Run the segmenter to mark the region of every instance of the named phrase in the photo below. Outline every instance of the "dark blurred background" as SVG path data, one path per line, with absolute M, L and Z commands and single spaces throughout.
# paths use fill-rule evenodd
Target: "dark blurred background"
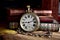
M 40 9 L 42 8 L 42 0 L 3 0 L 1 1 L 0 2 L 0 24 L 2 22 L 6 22 L 7 20 L 7 8 L 19 8 L 26 9 L 27 4 L 28 5 L 31 5 L 31 8 L 35 9 L 33 8 Z

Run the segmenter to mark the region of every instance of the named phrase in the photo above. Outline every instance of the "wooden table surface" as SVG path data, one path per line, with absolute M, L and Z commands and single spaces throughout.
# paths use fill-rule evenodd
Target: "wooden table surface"
M 20 34 L 7 34 L 3 35 L 3 39 L 6 40 L 60 40 L 60 33 L 58 32 L 53 32 L 52 37 L 52 38 L 40 37 L 29 36 Z M 35 33 L 36 33 L 36 32 L 35 31 Z M 39 32 L 38 31 L 38 33 L 39 33 Z M 42 32 L 41 31 L 41 33 L 42 33 Z

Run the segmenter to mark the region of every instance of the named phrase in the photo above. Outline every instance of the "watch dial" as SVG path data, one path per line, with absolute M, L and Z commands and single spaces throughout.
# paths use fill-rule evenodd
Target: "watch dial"
M 28 14 L 23 15 L 20 21 L 21 26 L 23 30 L 27 31 L 31 31 L 35 30 L 37 22 L 36 17 L 35 16 L 28 13 Z

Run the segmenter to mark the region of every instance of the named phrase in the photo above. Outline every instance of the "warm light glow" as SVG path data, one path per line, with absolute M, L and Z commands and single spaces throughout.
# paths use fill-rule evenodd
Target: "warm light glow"
M 19 15 L 20 13 L 24 13 L 24 10 L 20 10 L 14 9 L 10 9 L 10 15 Z
M 52 10 L 34 10 L 34 13 L 52 13 Z

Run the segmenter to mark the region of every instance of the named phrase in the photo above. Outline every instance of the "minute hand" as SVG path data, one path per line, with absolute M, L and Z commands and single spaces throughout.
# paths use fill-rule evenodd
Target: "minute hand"
M 29 21 L 32 22 L 34 21 Z

